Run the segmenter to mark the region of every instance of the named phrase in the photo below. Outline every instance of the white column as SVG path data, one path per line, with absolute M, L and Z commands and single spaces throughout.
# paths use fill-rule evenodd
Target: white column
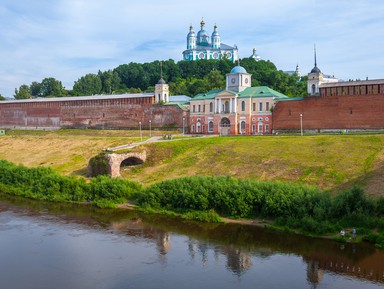
M 230 97 L 229 105 L 230 103 L 229 108 L 229 113 L 232 113 L 233 109 L 232 97 L 231 99 Z
M 235 98 L 233 99 L 234 103 L 234 113 L 237 113 L 237 99 Z
M 219 113 L 221 113 L 222 109 L 222 99 L 219 99 Z

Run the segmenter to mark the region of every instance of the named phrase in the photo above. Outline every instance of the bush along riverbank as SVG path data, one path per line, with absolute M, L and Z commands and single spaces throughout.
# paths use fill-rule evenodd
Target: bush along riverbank
M 201 177 L 197 176 L 171 180 L 155 184 L 139 192 L 137 202 L 139 206 L 160 210 L 168 210 L 180 213 L 193 212 L 197 219 L 205 220 L 211 216 L 215 221 L 218 215 L 233 218 L 261 218 L 270 220 L 273 226 L 280 229 L 302 233 L 308 235 L 335 235 L 343 229 L 350 228 L 356 228 L 358 235 L 358 240 L 367 240 L 375 244 L 379 247 L 384 248 L 384 197 L 374 199 L 366 196 L 360 188 L 356 187 L 333 196 L 326 192 L 315 188 L 289 183 L 251 181 L 234 179 L 230 177 Z M 344 241 L 353 236 L 347 233 L 345 237 L 335 237 L 340 241 Z M 204 212 L 202 219 L 197 212 Z M 210 212 L 208 217 L 206 211 Z
M 357 232 L 357 240 L 367 240 L 375 244 L 379 247 L 384 248 L 384 197 L 374 199 L 366 196 L 360 188 L 354 188 L 332 196 L 327 192 L 315 188 L 291 183 L 265 182 L 246 180 L 239 180 L 228 177 L 210 177 L 198 176 L 175 179 L 161 182 L 144 188 L 139 183 L 123 179 L 114 179 L 104 176 L 97 177 L 88 182 L 79 178 L 61 176 L 49 168 L 43 167 L 31 168 L 15 165 L 6 161 L 0 161 L 0 192 L 39 200 L 61 202 L 86 202 L 102 208 L 112 208 L 129 201 L 135 201 L 140 209 L 149 212 L 160 212 L 170 214 L 180 214 L 184 218 L 204 221 L 217 222 L 221 220 L 220 216 L 237 219 L 241 218 L 252 219 L 258 218 L 270 220 L 271 225 L 277 228 L 309 235 L 336 235 L 342 229 L 347 231 L 346 236 L 335 238 L 341 241 L 346 241 L 351 236 L 348 229 L 356 228 Z
M 0 159 L 0 192 L 24 197 L 39 200 L 59 202 L 87 202 L 102 208 L 112 208 L 119 204 L 126 202 L 126 200 L 131 198 L 143 187 L 139 183 L 123 179 L 114 179 L 104 176 L 100 176 L 93 179 L 88 183 L 83 179 L 72 177 L 61 176 L 49 168 L 45 167 L 27 168 L 23 166 L 14 164 Z

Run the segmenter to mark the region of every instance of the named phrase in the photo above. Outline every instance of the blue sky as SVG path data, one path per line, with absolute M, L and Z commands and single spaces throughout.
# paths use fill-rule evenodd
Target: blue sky
M 11 97 L 20 85 L 42 80 L 46 77 L 53 77 L 61 81 L 66 88 L 71 89 L 75 80 L 88 73 L 112 69 L 124 63 L 173 59 L 179 61 L 186 46 L 186 37 L 191 23 L 197 33 L 202 16 L 206 24 L 206 32 L 212 33 L 214 24 L 217 23 L 222 42 L 229 45 L 237 44 L 241 58 L 250 56 L 254 46 L 263 59 L 272 61 L 280 70 L 293 70 L 298 63 L 302 73 L 308 73 L 313 67 L 313 47 L 316 43 L 318 66 L 323 72 L 344 79 L 371 79 L 384 78 L 384 0 L 239 0 L 235 1 L 201 0 L 190 1 L 168 0 L 157 1 L 153 0 L 132 1 L 112 0 L 2 0 L 0 8 L 0 93 L 4 96 Z

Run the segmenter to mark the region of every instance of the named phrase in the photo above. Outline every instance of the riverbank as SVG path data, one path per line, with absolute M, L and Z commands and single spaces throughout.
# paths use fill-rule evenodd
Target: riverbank
M 187 218 L 203 221 L 217 220 L 223 217 L 238 221 L 245 219 L 253 220 L 259 217 L 270 220 L 277 229 L 311 235 L 322 236 L 331 233 L 334 238 L 341 229 L 355 227 L 369 240 L 380 245 L 384 242 L 383 204 L 378 197 L 382 192 L 384 155 L 383 151 L 384 135 L 332 136 L 324 135 L 300 137 L 287 136 L 267 137 L 192 138 L 187 140 L 163 142 L 144 146 L 149 156 L 143 166 L 122 168 L 122 174 L 140 182 L 132 182 L 126 179 L 112 180 L 106 177 L 86 180 L 77 176 L 83 176 L 83 170 L 77 167 L 85 161 L 78 162 L 71 176 L 61 176 L 74 168 L 71 159 L 79 160 L 79 155 L 84 154 L 83 158 L 92 151 L 94 142 L 100 144 L 110 143 L 102 147 L 110 147 L 138 141 L 133 131 L 125 137 L 124 132 L 92 131 L 62 131 L 58 132 L 19 132 L 1 139 L 0 155 L 20 158 L 18 162 L 29 158 L 28 166 L 35 163 L 30 177 L 26 178 L 28 168 L 18 167 L 23 173 L 10 172 L 8 181 L 2 180 L 0 189 L 4 192 L 30 198 L 61 202 L 87 202 L 100 207 L 113 207 L 137 196 L 137 192 L 145 191 L 164 183 L 179 189 L 181 196 L 171 195 L 170 199 L 159 206 L 151 204 L 139 204 L 145 210 L 164 210 L 171 214 L 181 213 Z M 185 176 L 206 175 L 207 180 L 200 176 L 182 190 L 177 182 Z M 364 188 L 373 177 L 377 182 L 374 190 L 369 192 L 359 189 L 353 190 L 355 183 Z M 57 151 L 60 161 L 69 165 L 55 166 L 53 156 Z M 217 181 L 212 175 L 223 175 L 214 190 L 210 186 Z M 260 196 L 254 189 L 261 184 L 262 188 Z M 201 189 L 196 198 L 191 192 L 195 189 Z M 221 186 L 225 181 L 229 184 L 226 189 Z M 175 198 L 180 204 L 170 205 Z M 31 146 L 37 140 L 41 146 Z M 317 186 L 308 189 L 306 183 Z M 14 184 L 27 183 L 16 188 Z M 4 164 L 5 169 L 13 166 Z M 133 191 L 124 192 L 126 187 Z M 329 220 L 323 216 L 333 216 Z M 80 142 L 82 150 L 77 149 Z M 367 195 L 376 195 L 373 199 Z M 225 194 L 217 194 L 226 190 Z M 156 190 L 155 198 L 159 197 Z
M 139 148 L 147 151 L 147 160 L 142 166 L 122 167 L 121 172 L 123 178 L 139 181 L 145 186 L 169 179 L 197 175 L 229 175 L 235 178 L 266 181 L 284 181 L 311 185 L 337 193 L 344 189 L 351 188 L 355 185 L 361 186 L 368 195 L 379 196 L 383 194 L 384 180 L 384 134 L 368 135 L 320 135 L 303 136 L 250 136 L 203 138 L 194 137 L 179 141 L 170 141 L 148 144 Z M 38 131 L 7 131 L 6 135 L 0 137 L 0 158 L 29 167 L 45 166 L 53 169 L 61 175 L 86 176 L 88 161 L 106 148 L 136 143 L 141 140 L 139 131 L 69 130 L 61 130 L 56 132 Z M 172 134 L 177 137 L 177 132 L 151 131 L 152 135 Z M 142 131 L 143 141 L 149 138 L 149 131 Z

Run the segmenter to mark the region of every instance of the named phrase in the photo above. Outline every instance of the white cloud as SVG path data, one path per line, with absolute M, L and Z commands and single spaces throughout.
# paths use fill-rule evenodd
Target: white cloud
M 95 73 L 99 70 L 111 69 L 123 63 L 152 61 L 158 59 L 168 59 L 181 60 L 181 53 L 185 48 L 186 36 L 190 23 L 198 32 L 201 16 L 205 19 L 207 32 L 211 33 L 216 22 L 223 42 L 230 45 L 237 44 L 241 57 L 249 57 L 254 46 L 262 58 L 272 60 L 280 70 L 293 70 L 297 63 L 301 68 L 302 73 L 307 73 L 313 66 L 313 46 L 316 42 L 318 57 L 318 64 L 322 71 L 345 79 L 354 78 L 384 78 L 382 70 L 384 59 L 382 52 L 383 42 L 381 32 L 384 22 L 384 3 L 380 0 L 338 0 L 268 0 L 241 0 L 233 2 L 196 0 L 192 3 L 175 0 L 154 1 L 90 0 L 58 0 L 22 1 L 4 0 L 0 10 L 0 35 L 2 42 L 0 49 L 0 93 L 6 96 L 12 96 L 15 87 L 35 81 L 40 81 L 45 77 L 54 77 L 70 88 L 77 79 L 87 73 Z

